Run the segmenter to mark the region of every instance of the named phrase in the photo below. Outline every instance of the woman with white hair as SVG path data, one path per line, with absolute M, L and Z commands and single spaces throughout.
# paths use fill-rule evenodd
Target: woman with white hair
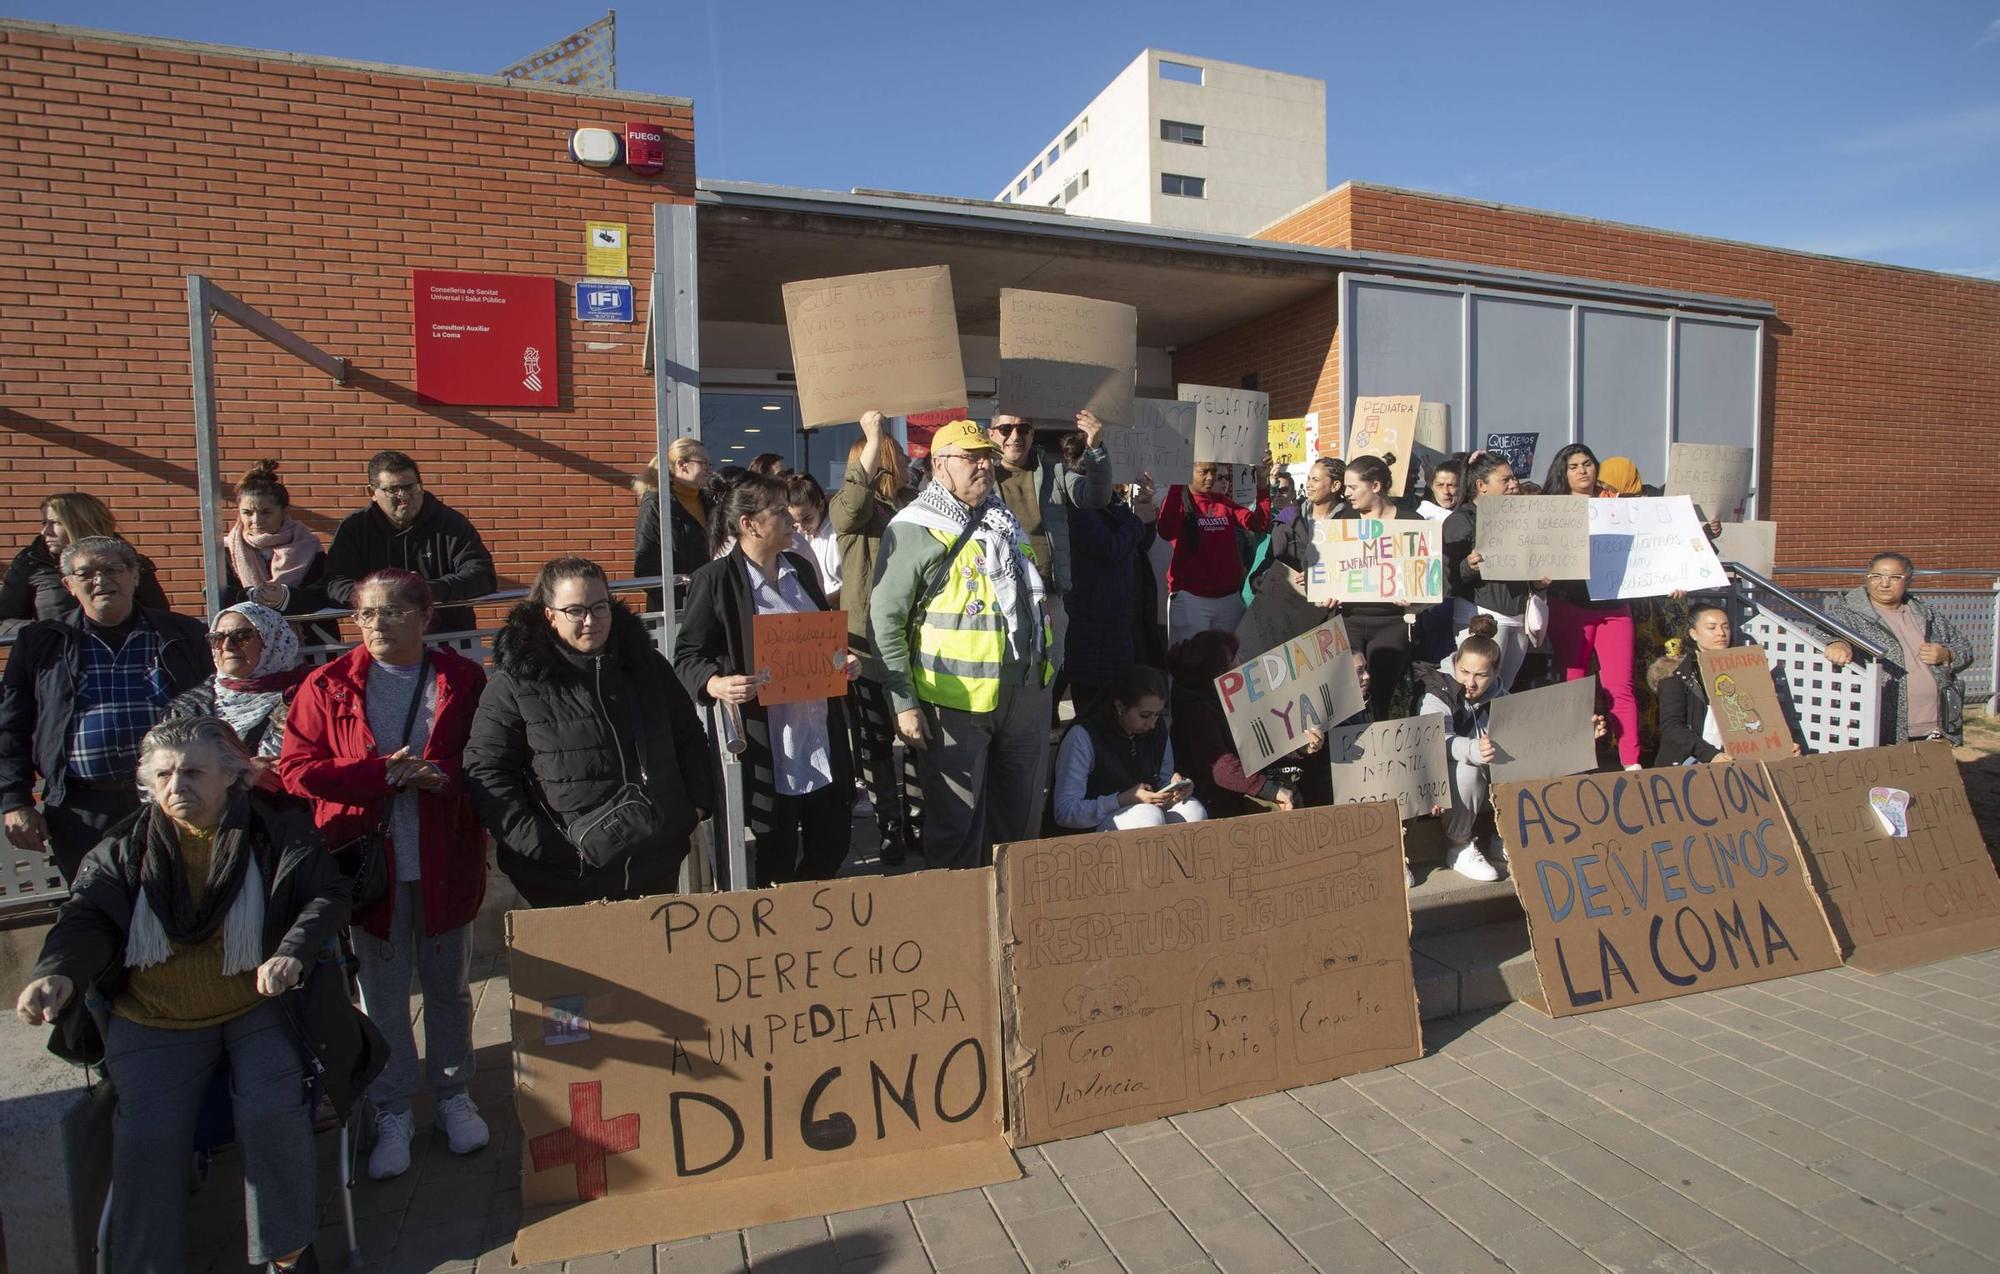
M 299 1008 L 277 999 L 301 984 L 325 943 L 348 919 L 348 888 L 304 809 L 252 792 L 252 757 L 232 729 L 217 717 L 199 716 L 158 724 L 141 742 L 138 775 L 148 803 L 88 854 L 16 1007 L 25 1023 L 58 1025 L 52 1050 L 73 1061 L 104 1064 L 118 1098 L 113 1123 L 110 1269 L 174 1272 L 183 1266 L 186 1189 L 180 1172 L 161 1170 L 190 1154 L 200 1107 L 218 1068 L 227 1066 L 237 1142 L 246 1181 L 248 1259 L 284 1270 L 314 1267 L 308 1248 L 316 1232 L 315 1163 Z M 313 1053 L 324 1064 L 327 1033 L 315 1017 Z M 333 1065 L 329 1078 L 353 1075 L 353 1066 Z

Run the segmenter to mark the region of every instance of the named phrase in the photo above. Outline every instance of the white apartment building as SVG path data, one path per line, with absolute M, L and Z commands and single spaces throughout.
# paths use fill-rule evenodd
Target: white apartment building
M 1059 207 L 1077 215 L 1228 234 L 1250 234 L 1326 191 L 1325 81 L 1317 79 L 1147 48 L 1034 156 L 994 198 L 1030 207 Z

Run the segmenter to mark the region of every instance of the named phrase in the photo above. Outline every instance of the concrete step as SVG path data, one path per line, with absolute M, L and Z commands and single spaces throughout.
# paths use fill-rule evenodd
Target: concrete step
M 1412 957 L 1422 1018 L 1426 1020 L 1451 1017 L 1539 995 L 1540 986 L 1531 953 L 1525 919 L 1519 917 L 1507 921 L 1412 939 Z
M 1511 878 L 1505 876 L 1494 882 L 1476 882 L 1440 865 L 1419 864 L 1412 866 L 1418 880 L 1410 895 L 1413 937 L 1467 930 L 1521 918 L 1522 912 Z

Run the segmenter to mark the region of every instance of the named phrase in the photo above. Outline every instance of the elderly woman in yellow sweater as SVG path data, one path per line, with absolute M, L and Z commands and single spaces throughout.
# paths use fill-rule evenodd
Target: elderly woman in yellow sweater
M 161 1169 L 184 1161 L 192 1146 L 199 1109 L 218 1067 L 228 1066 L 236 1139 L 245 1172 L 249 1260 L 284 1270 L 316 1268 L 309 1247 L 317 1228 L 310 1112 L 306 1104 L 299 996 L 280 999 L 302 983 L 324 943 L 348 918 L 348 888 L 304 809 L 268 801 L 254 790 L 250 753 L 228 724 L 217 717 L 201 716 L 159 724 L 141 743 L 138 774 L 148 799 L 139 812 L 87 855 L 16 1009 L 23 1021 L 58 1025 L 52 1050 L 72 1060 L 104 1063 L 118 1097 L 113 1127 L 110 1269 L 176 1271 L 183 1267 L 186 1188 L 181 1172 Z

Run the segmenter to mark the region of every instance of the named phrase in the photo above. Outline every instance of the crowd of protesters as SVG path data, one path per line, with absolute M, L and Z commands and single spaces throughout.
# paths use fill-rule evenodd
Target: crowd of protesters
M 1440 605 L 1338 604 L 1369 721 L 1432 714 L 1446 721 L 1452 800 L 1439 806 L 1448 870 L 1497 880 L 1506 848 L 1478 831 L 1489 796 L 1488 707 L 1511 690 L 1596 675 L 1608 766 L 1729 763 L 1695 658 L 1734 639 L 1720 598 L 1594 601 L 1578 580 L 1487 581 L 1476 546 L 1480 499 L 1534 491 L 1614 499 L 1649 492 L 1631 460 L 1564 445 L 1537 489 L 1494 452 L 1416 464 L 1403 494 L 1381 458 L 1313 459 L 1296 489 L 1286 468 L 1201 462 L 1157 497 L 1153 474 L 1113 485 L 1113 435 L 1087 410 L 1051 438 L 1006 411 L 937 428 L 920 467 L 871 411 L 831 493 L 774 454 L 719 474 L 701 442 L 682 438 L 639 479 L 634 572 L 658 574 L 662 536 L 671 537 L 679 634 L 668 655 L 593 560 L 551 559 L 493 637 L 489 669 L 433 636 L 467 630 L 497 574 L 477 528 L 425 487 L 417 460 L 393 450 L 369 458 L 367 505 L 343 518 L 324 552 L 268 460 L 243 476 L 225 540 L 225 606 L 206 624 L 170 610 L 152 568 L 90 494 L 56 493 L 0 586 L 0 631 L 15 636 L 0 687 L 0 814 L 15 849 L 46 853 L 72 889 L 17 1010 L 26 1021 L 56 1023 L 63 1055 L 106 1065 L 117 1086 L 113 1268 L 143 1268 L 148 1252 L 178 1250 L 183 1201 L 153 1164 L 187 1144 L 207 1080 L 226 1059 L 249 1192 L 251 1259 L 305 1269 L 313 1233 L 311 1120 L 297 1076 L 313 1054 L 342 1113 L 364 1089 L 375 1112 L 369 1175 L 391 1178 L 409 1169 L 421 1070 L 448 1148 L 466 1155 L 489 1141 L 471 1094 L 471 925 L 486 895 L 488 852 L 531 908 L 673 892 L 703 825 L 724 799 L 703 708 L 739 719 L 753 877 L 725 887 L 830 879 L 851 862 L 856 808 L 872 811 L 883 865 L 959 868 L 991 864 L 996 843 L 1224 818 L 1333 802 L 1325 732 L 1260 771 L 1238 757 L 1214 681 L 1249 657 L 1236 632 L 1260 592 L 1302 586 L 1322 523 L 1342 518 L 1422 517 L 1442 521 L 1447 596 Z M 1887 654 L 1897 739 L 1960 738 L 1969 641 L 1912 590 L 1911 559 L 1890 552 L 1828 613 Z M 846 613 L 845 695 L 766 705 L 755 617 L 836 610 Z M 338 631 L 326 608 L 348 609 L 361 642 L 314 668 L 303 653 Z M 338 973 L 316 973 L 343 941 L 351 945 L 361 1011 L 350 1012 Z M 421 1054 L 410 1014 L 413 986 L 424 996 Z M 1824 641 L 1836 666 L 1858 657 L 1847 640 Z

